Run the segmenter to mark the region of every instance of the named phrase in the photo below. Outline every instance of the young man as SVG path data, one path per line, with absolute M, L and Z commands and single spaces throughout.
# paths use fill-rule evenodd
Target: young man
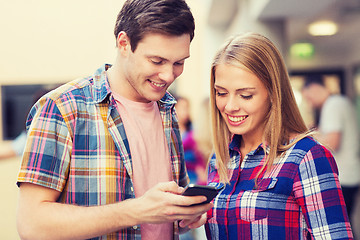
M 212 203 L 189 207 L 190 205 L 204 201 L 204 197 L 185 197 L 181 195 L 188 179 L 183 158 L 183 150 L 174 108 L 175 100 L 165 91 L 182 72 L 184 62 L 189 56 L 189 46 L 194 34 L 194 19 L 184 0 L 127 0 L 118 16 L 115 28 L 117 51 L 117 57 L 113 66 L 106 64 L 96 71 L 93 76 L 68 83 L 43 97 L 30 112 L 27 124 L 28 132 L 28 139 L 18 179 L 20 190 L 17 223 L 20 236 L 25 239 L 173 239 L 178 236 L 178 224 L 182 227 L 188 226 L 192 228 L 200 226 L 205 222 L 207 210 L 211 209 Z
M 346 97 L 341 95 L 333 94 L 325 87 L 322 77 L 318 75 L 315 75 L 307 78 L 302 91 L 304 98 L 311 104 L 314 109 L 320 110 L 317 139 L 331 149 L 335 158 L 339 171 L 339 178 L 343 193 L 349 217 L 352 219 L 352 215 L 356 200 L 357 193 L 360 187 L 360 160 L 358 155 L 360 150 L 358 128 L 356 118 L 356 112 L 354 107 L 350 100 Z

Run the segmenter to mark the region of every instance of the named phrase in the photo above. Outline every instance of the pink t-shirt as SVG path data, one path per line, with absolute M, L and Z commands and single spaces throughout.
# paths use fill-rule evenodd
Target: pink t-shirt
M 172 180 L 172 175 L 169 152 L 164 132 L 160 114 L 158 106 L 156 102 L 145 103 L 132 101 L 114 93 L 113 94 L 117 104 L 118 110 L 121 116 L 129 143 L 132 160 L 133 174 L 132 178 L 134 186 L 135 196 L 138 197 L 142 196 L 146 191 L 160 182 L 167 182 Z M 165 224 L 141 224 L 141 235 L 142 239 L 150 240 L 155 239 L 173 239 L 173 223 L 167 223 Z

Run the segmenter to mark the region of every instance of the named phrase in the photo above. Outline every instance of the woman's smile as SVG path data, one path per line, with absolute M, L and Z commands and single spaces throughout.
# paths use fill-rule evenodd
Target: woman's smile
M 234 126 L 236 126 L 240 125 L 244 123 L 248 116 L 249 115 L 237 116 L 227 115 L 228 120 L 229 124 L 230 124 Z

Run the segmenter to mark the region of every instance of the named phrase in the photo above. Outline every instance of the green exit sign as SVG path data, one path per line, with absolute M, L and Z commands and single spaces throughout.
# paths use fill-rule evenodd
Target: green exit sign
M 290 55 L 293 57 L 307 59 L 312 58 L 315 52 L 314 45 L 310 43 L 294 43 L 290 48 Z

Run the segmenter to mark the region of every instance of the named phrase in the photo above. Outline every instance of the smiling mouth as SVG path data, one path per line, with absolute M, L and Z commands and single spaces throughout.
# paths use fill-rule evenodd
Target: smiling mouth
M 154 86 L 158 88 L 161 88 L 165 87 L 166 84 L 165 83 L 163 84 L 157 83 L 150 80 L 148 81 Z
M 232 116 L 228 115 L 228 119 L 232 122 L 237 123 L 244 121 L 247 117 L 248 116 Z

